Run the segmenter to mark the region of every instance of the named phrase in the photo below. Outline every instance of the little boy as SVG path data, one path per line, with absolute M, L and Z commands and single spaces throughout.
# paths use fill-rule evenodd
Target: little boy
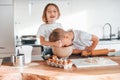
M 64 31 L 64 30 L 60 28 L 56 28 L 58 29 L 53 30 L 49 37 L 49 41 L 51 42 L 55 42 L 56 41 L 61 40 L 61 48 L 62 46 L 66 46 L 73 45 L 74 46 L 73 50 L 73 54 L 81 54 L 83 50 L 84 51 L 90 52 L 95 49 L 96 45 L 97 45 L 99 40 L 98 37 L 92 34 L 90 34 L 86 32 L 80 30 L 76 30 Z

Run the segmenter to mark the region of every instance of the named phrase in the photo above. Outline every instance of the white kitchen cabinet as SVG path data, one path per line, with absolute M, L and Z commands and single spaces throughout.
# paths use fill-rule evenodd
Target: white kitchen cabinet
M 13 0 L 0 0 L 0 5 L 12 5 L 13 4 Z
M 99 42 L 95 49 L 104 49 L 102 48 L 115 49 L 116 51 L 120 51 L 120 40 L 114 40 L 110 41 L 99 41 Z
M 13 0 L 0 0 L 0 47 L 3 49 L 0 49 L 0 54 L 8 53 L 12 53 L 12 55 L 15 51 L 15 42 L 13 41 L 15 41 L 14 37 L 15 39 L 14 34 L 14 22 L 13 7 Z

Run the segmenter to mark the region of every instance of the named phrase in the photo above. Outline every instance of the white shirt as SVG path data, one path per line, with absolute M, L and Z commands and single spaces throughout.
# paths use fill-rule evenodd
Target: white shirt
M 45 24 L 40 25 L 40 26 L 37 33 L 37 37 L 40 38 L 40 36 L 43 36 L 47 42 L 49 40 L 49 36 L 52 31 L 57 28 L 62 28 L 61 24 L 59 23 L 47 24 L 43 23 Z
M 74 36 L 73 45 L 75 49 L 78 49 L 83 50 L 88 46 L 92 45 L 92 40 L 91 42 L 92 34 L 90 34 L 86 32 L 79 30 L 73 30 Z

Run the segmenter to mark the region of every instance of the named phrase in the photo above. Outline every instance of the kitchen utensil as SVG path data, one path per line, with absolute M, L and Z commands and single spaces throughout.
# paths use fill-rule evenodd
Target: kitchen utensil
M 69 57 L 72 53 L 73 47 L 71 46 L 67 46 L 69 47 L 52 47 L 53 54 L 59 57 L 60 58 L 65 58 Z
M 90 52 L 84 51 L 82 52 L 82 56 L 90 56 L 88 55 L 93 56 L 106 55 L 110 52 L 115 52 L 115 49 L 109 49 L 111 50 L 107 49 L 97 49 L 99 50 L 94 50 Z
M 110 52 L 109 51 L 108 56 L 120 56 L 120 50 L 114 52 Z
M 36 38 L 36 36 L 34 35 L 23 35 L 21 38 L 22 45 L 23 44 L 35 44 Z
M 20 53 L 24 54 L 25 58 L 25 64 L 32 62 L 31 61 L 31 56 L 32 58 L 31 54 L 32 56 L 32 51 L 33 47 L 29 45 L 24 45 L 16 48 L 18 49 Z
M 13 66 L 22 67 L 23 67 L 25 63 L 24 61 L 25 57 L 24 59 L 24 54 L 16 54 L 18 55 L 13 55 L 12 54 L 11 59 Z

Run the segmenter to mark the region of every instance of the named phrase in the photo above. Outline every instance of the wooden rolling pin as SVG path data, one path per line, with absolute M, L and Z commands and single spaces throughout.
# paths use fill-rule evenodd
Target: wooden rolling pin
M 93 56 L 106 55 L 110 52 L 115 52 L 115 49 L 109 49 L 111 50 L 107 49 L 97 49 L 99 50 L 94 50 L 90 52 L 84 51 L 82 52 L 82 56 Z

